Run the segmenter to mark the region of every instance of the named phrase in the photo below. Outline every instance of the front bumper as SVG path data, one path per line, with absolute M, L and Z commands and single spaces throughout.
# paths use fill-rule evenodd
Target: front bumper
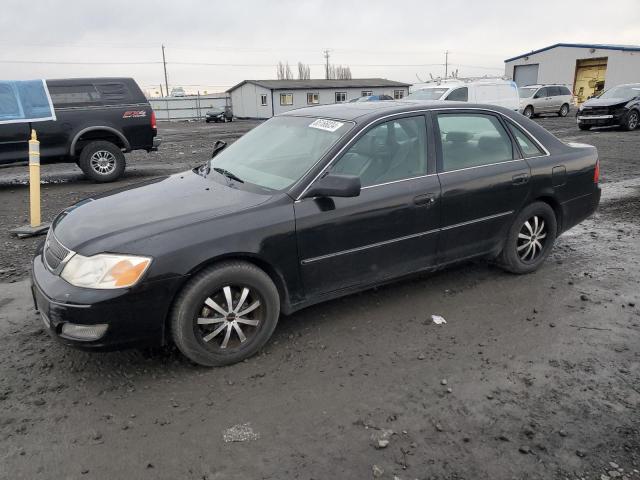
M 50 272 L 43 263 L 41 255 L 37 255 L 33 260 L 32 271 L 32 292 L 35 304 L 50 335 L 65 345 L 91 350 L 113 350 L 131 347 L 156 346 L 165 344 L 165 323 L 173 296 L 180 283 L 182 277 L 146 283 L 131 289 L 100 290 L 74 287 L 58 276 Z M 62 330 L 65 323 L 90 326 L 108 324 L 106 332 L 96 340 L 81 340 L 65 337 Z
M 576 118 L 577 124 L 581 125 L 600 126 L 606 126 L 619 125 L 623 122 L 626 112 L 616 112 L 612 114 L 588 115 L 578 111 Z

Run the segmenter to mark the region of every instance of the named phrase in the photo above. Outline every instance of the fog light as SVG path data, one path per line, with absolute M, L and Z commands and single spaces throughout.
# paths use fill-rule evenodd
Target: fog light
M 70 339 L 86 341 L 96 340 L 102 337 L 105 333 L 108 327 L 108 324 L 85 325 L 81 325 L 69 323 L 65 323 L 62 327 L 61 336 Z

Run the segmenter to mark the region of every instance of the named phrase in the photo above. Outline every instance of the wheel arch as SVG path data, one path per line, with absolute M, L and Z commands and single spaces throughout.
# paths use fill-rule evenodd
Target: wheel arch
M 553 210 L 556 217 L 557 226 L 557 230 L 558 234 L 562 231 L 563 215 L 561 206 L 557 199 L 551 195 L 544 194 L 533 199 L 531 203 L 539 201 L 540 202 L 547 203 Z
M 70 145 L 70 156 L 76 156 L 78 147 L 82 147 L 83 143 L 87 143 L 92 140 L 99 140 L 112 141 L 118 139 L 114 143 L 119 147 L 129 151 L 131 147 L 129 142 L 123 133 L 113 127 L 105 126 L 91 126 L 83 129 L 76 133 Z M 101 132 L 105 133 L 104 137 L 94 135 Z

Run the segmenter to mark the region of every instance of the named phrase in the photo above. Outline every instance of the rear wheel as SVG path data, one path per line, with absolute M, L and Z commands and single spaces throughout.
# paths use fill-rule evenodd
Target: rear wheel
M 225 262 L 205 270 L 194 277 L 186 286 L 176 299 L 171 316 L 171 330 L 174 341 L 179 350 L 193 362 L 206 366 L 220 366 L 235 363 L 245 359 L 257 352 L 270 338 L 277 324 L 280 308 L 278 291 L 268 275 L 254 265 L 243 262 Z
M 582 130 L 587 131 L 591 129 L 593 127 L 590 125 L 582 124 L 578 124 L 579 129 Z
M 79 166 L 87 177 L 97 182 L 104 183 L 114 181 L 122 175 L 126 166 L 124 153 L 118 146 L 108 141 L 94 141 L 88 144 L 82 150 L 78 162 Z
M 533 107 L 529 105 L 524 109 L 523 114 L 525 117 L 529 118 L 533 117 L 534 112 Z
M 640 113 L 636 110 L 631 110 L 627 116 L 626 119 L 623 123 L 623 128 L 629 131 L 633 130 L 637 128 L 640 121 Z
M 561 107 L 561 108 L 558 113 L 558 116 L 561 117 L 566 117 L 569 112 L 569 105 L 567 104 L 563 104 Z
M 520 274 L 529 273 L 539 268 L 551 251 L 557 234 L 557 222 L 555 213 L 549 205 L 543 202 L 535 202 L 522 210 L 518 215 L 510 228 L 499 260 L 504 269 L 510 272 Z

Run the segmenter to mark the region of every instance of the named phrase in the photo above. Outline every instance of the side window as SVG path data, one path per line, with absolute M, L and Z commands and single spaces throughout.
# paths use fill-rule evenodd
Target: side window
M 468 101 L 468 87 L 462 87 L 454 90 L 449 94 L 445 100 L 454 101 L 464 101 L 464 102 Z
M 95 84 L 95 87 L 98 92 L 103 100 L 109 102 L 126 101 L 130 99 L 129 91 L 124 83 L 104 83 L 100 84 Z
M 510 122 L 507 122 L 509 127 L 519 146 L 525 158 L 528 158 L 537 156 L 541 156 L 545 154 L 529 136 L 521 129 Z
M 338 161 L 331 170 L 337 173 L 359 176 L 363 187 L 425 175 L 427 171 L 426 146 L 426 124 L 423 116 L 418 116 L 389 121 L 378 125 L 365 133 Z
M 560 87 L 561 93 L 561 95 L 572 95 L 572 94 L 568 87 Z
M 53 105 L 72 105 L 92 103 L 99 101 L 101 97 L 94 85 L 60 85 L 56 86 L 49 86 L 49 90 Z
M 555 87 L 555 86 L 553 87 L 548 87 L 549 92 L 549 96 L 557 96 L 561 95 L 561 91 L 560 87 Z
M 548 96 L 547 89 L 548 88 L 545 87 L 541 88 L 535 93 L 534 98 L 544 98 Z
M 511 160 L 514 158 L 511 140 L 498 119 L 492 115 L 484 114 L 459 113 L 452 114 L 444 113 L 437 116 L 442 148 L 442 171 L 449 171 L 497 163 Z

